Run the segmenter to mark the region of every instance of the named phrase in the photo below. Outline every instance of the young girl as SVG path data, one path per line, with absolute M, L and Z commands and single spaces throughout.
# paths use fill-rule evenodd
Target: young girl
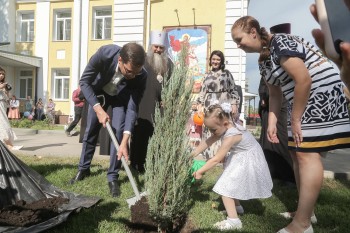
M 208 128 L 212 134 L 209 138 L 202 142 L 192 154 L 193 156 L 197 155 L 221 138 L 222 143 L 215 156 L 207 161 L 205 165 L 192 175 L 197 179 L 201 179 L 204 173 L 219 163 L 224 159 L 224 170 L 214 187 L 213 191 L 221 195 L 226 210 L 228 215 L 227 219 L 217 223 L 213 226 L 221 230 L 238 229 L 242 229 L 242 224 L 237 214 L 237 210 L 244 210 L 240 205 L 239 200 L 245 200 L 259 198 L 267 198 L 272 195 L 271 190 L 273 186 L 269 170 L 262 150 L 256 139 L 247 131 L 241 126 L 231 121 L 231 105 L 227 103 L 210 105 L 205 114 L 204 123 Z

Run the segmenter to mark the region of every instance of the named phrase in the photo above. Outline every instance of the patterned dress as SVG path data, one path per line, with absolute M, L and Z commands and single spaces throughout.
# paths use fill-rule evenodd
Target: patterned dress
M 228 102 L 229 103 L 235 103 L 233 104 L 239 103 L 240 98 L 238 92 L 235 87 L 234 79 L 231 73 L 227 70 L 219 70 L 217 71 L 211 71 L 206 75 L 202 84 L 201 90 L 198 97 L 197 102 L 206 108 L 217 101 L 220 103 Z M 222 142 L 218 141 L 205 151 L 204 150 L 203 155 L 207 160 L 213 157 L 220 146 Z M 209 138 L 211 134 L 207 128 L 203 126 L 203 139 Z
M 262 198 L 269 198 L 272 194 L 271 192 L 273 185 L 269 170 L 262 148 L 252 134 L 239 125 L 235 127 L 229 128 L 222 137 L 221 140 L 227 137 L 238 135 L 242 135 L 241 141 L 232 147 L 225 158 L 224 165 L 224 170 L 213 188 L 213 191 L 223 196 L 243 200 Z
M 270 46 L 271 60 L 264 62 L 260 68 L 262 75 L 269 84 L 280 86 L 283 94 L 288 102 L 288 146 L 289 150 L 304 152 L 321 152 L 336 149 L 350 147 L 350 126 L 346 100 L 343 90 L 343 85 L 337 72 L 333 67 L 317 50 L 314 46 L 300 37 L 283 34 L 275 34 L 271 40 Z M 302 116 L 301 122 L 301 126 L 303 137 L 303 141 L 298 148 L 292 138 L 291 124 L 290 120 L 293 106 L 295 82 L 280 65 L 280 60 L 283 56 L 292 57 L 298 57 L 303 60 L 312 80 L 310 94 L 306 108 Z

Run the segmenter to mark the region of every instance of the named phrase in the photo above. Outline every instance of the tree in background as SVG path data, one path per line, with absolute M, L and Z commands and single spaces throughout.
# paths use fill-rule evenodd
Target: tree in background
M 155 115 L 155 126 L 154 133 L 149 142 L 146 161 L 145 184 L 148 195 L 147 197 L 150 210 L 150 214 L 158 224 L 158 230 L 161 232 L 172 232 L 178 222 L 186 216 L 190 208 L 190 185 L 189 172 L 191 167 L 192 159 L 189 153 L 189 142 L 185 132 L 186 124 L 188 120 L 191 100 L 191 93 L 193 82 L 188 76 L 187 68 L 185 64 L 185 55 L 187 51 L 183 48 L 176 62 L 176 65 L 171 77 L 166 83 L 162 93 L 163 113 L 157 108 Z

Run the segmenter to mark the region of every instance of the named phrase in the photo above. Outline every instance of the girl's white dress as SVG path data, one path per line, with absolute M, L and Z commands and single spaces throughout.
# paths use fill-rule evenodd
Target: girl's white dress
M 262 148 L 250 132 L 246 130 L 240 125 L 236 125 L 237 128 L 233 127 L 228 129 L 222 137 L 221 140 L 227 137 L 235 135 L 242 135 L 242 140 L 231 148 L 224 161 L 224 170 L 222 174 L 219 178 L 213 189 L 213 191 L 223 196 L 243 200 L 262 198 L 267 198 L 271 196 L 271 192 L 273 185 L 269 170 Z

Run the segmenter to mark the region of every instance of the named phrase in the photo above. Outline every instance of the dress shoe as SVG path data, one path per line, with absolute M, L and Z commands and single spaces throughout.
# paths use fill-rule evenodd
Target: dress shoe
M 87 169 L 83 170 L 79 170 L 75 177 L 72 178 L 69 183 L 72 184 L 76 183 L 75 182 L 83 180 L 85 177 L 90 176 L 90 169 Z
M 120 188 L 117 181 L 113 181 L 108 183 L 110 191 L 110 194 L 113 196 L 111 197 L 116 197 L 120 196 Z

